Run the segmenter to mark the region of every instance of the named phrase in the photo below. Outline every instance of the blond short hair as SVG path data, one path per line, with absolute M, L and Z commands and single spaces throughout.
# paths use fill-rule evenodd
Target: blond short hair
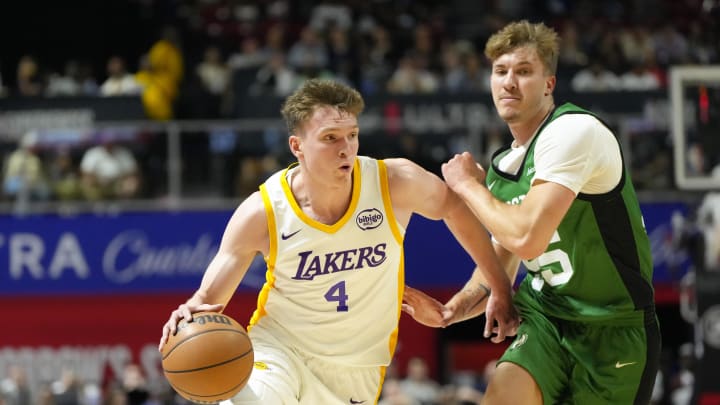
M 555 76 L 557 69 L 559 50 L 559 37 L 556 31 L 541 23 L 532 24 L 526 20 L 521 21 L 510 23 L 491 36 L 486 43 L 485 51 L 485 56 L 492 62 L 504 54 L 511 52 L 518 48 L 526 46 L 530 46 L 535 48 L 539 57 L 542 61 L 547 73 Z
M 341 83 L 330 80 L 316 79 L 310 79 L 304 82 L 302 86 L 286 99 L 282 107 L 281 112 L 287 126 L 290 135 L 293 135 L 300 126 L 311 117 L 317 107 L 324 106 L 329 106 L 351 114 L 357 117 L 363 111 L 365 104 L 362 96 L 358 91 Z

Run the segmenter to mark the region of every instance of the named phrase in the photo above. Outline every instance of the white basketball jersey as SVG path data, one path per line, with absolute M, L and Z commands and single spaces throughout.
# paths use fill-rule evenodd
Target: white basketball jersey
M 395 349 L 404 283 L 403 240 L 405 230 L 397 222 L 393 214 L 384 162 L 366 157 L 358 157 L 354 165 L 352 198 L 347 212 L 336 224 L 329 225 L 318 222 L 306 215 L 295 200 L 287 179 L 293 167 L 275 173 L 260 188 L 267 214 L 270 242 L 269 254 L 265 259 L 267 266 L 266 281 L 258 297 L 258 306 L 250 322 L 249 329 L 258 328 L 269 331 L 293 349 L 327 361 L 353 366 L 387 366 Z

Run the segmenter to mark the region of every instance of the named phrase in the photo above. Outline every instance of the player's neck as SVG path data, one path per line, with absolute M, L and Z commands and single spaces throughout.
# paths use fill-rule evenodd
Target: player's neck
M 537 113 L 528 119 L 520 122 L 510 123 L 508 125 L 514 139 L 514 145 L 518 146 L 526 144 L 535 135 L 537 131 L 554 109 L 554 103 L 550 102 L 538 110 Z
M 351 177 L 348 182 L 339 182 L 335 184 L 313 181 L 313 179 L 303 173 L 297 173 L 291 180 L 291 188 L 295 197 L 296 201 L 302 210 L 310 217 L 324 224 L 331 225 L 335 223 L 344 216 L 350 204 L 352 198 L 353 186 L 353 182 Z

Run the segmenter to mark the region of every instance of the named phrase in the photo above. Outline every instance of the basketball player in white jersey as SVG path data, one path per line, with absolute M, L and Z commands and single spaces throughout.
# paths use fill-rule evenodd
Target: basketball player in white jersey
M 187 302 L 178 306 L 164 326 L 160 349 L 181 319 L 192 319 L 192 313 L 205 310 L 221 311 L 229 301 L 258 251 L 267 263 L 266 282 L 259 294 L 258 305 L 247 328 L 253 343 L 256 365 L 246 387 L 231 400 L 235 404 L 281 405 L 288 404 L 326 405 L 343 404 L 372 404 L 378 401 L 386 368 L 394 354 L 404 293 L 408 312 L 420 323 L 441 326 L 443 305 L 416 290 L 404 287 L 403 236 L 413 213 L 444 221 L 487 278 L 488 293 L 477 301 L 488 299 L 486 335 L 496 331 L 495 342 L 515 333 L 519 320 L 511 301 L 511 285 L 493 253 L 487 233 L 467 207 L 438 177 L 406 159 L 377 160 L 358 155 L 358 117 L 365 105 L 360 93 L 344 85 L 330 81 L 310 80 L 285 101 L 282 111 L 289 130 L 289 146 L 299 163 L 274 174 L 238 207 L 227 225 L 218 253 L 209 265 L 198 290 Z M 440 271 L 466 271 L 471 269 L 436 269 Z

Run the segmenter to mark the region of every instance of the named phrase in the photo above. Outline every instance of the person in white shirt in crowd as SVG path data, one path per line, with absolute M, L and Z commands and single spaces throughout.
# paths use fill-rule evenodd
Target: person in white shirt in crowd
M 44 165 L 42 160 L 38 154 L 38 134 L 34 131 L 29 131 L 23 135 L 19 142 L 17 149 L 11 153 L 4 163 L 3 172 L 3 187 L 2 191 L 5 196 L 13 199 L 20 198 L 34 200 L 46 200 L 49 196 L 50 192 L 45 174 Z
M 136 197 L 140 189 L 140 176 L 136 159 L 130 150 L 118 144 L 111 134 L 103 134 L 100 139 L 100 144 L 92 147 L 85 152 L 80 163 L 81 177 L 81 186 L 84 197 L 89 200 L 114 199 L 124 199 Z
M 649 61 L 644 61 L 635 63 L 630 70 L 624 73 L 620 77 L 621 89 L 625 91 L 646 91 L 661 89 L 661 84 L 656 75 L 651 72 L 648 65 Z
M 621 82 L 618 76 L 604 66 L 603 64 L 596 60 L 591 63 L 588 67 L 580 70 L 574 75 L 571 81 L 571 87 L 573 91 L 580 92 L 598 92 L 615 91 L 621 89 Z
M 204 52 L 204 58 L 196 67 L 196 72 L 205 90 L 214 95 L 222 95 L 227 89 L 230 82 L 230 70 L 224 61 L 223 56 L 220 50 L 217 46 L 208 46 Z
M 108 78 L 103 83 L 100 88 L 100 94 L 107 97 L 116 96 L 139 95 L 142 91 L 142 85 L 136 80 L 134 75 L 130 74 L 127 70 L 125 61 L 120 56 L 113 56 L 108 60 L 107 67 Z

